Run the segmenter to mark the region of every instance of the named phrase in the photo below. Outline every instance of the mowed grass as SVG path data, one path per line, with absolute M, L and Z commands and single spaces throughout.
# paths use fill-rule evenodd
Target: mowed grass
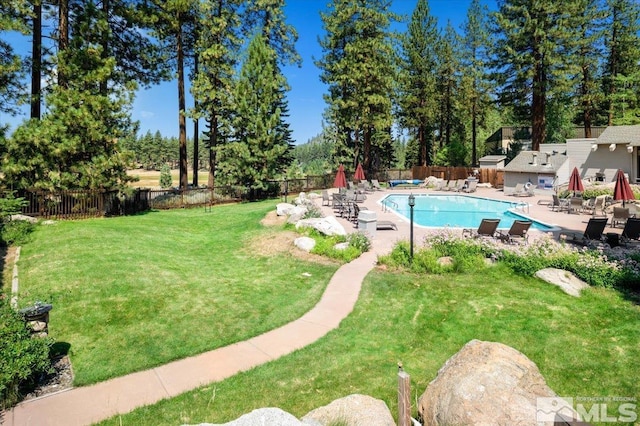
M 136 177 L 138 180 L 130 184 L 130 186 L 138 188 L 160 188 L 160 176 L 161 174 L 159 170 L 154 170 L 135 169 L 126 171 L 128 175 Z M 198 173 L 198 185 L 206 185 L 208 181 L 208 170 L 200 170 Z M 179 169 L 171 169 L 172 182 L 172 186 L 179 186 Z M 188 171 L 188 180 L 190 184 L 193 179 L 193 172 L 190 168 Z
M 162 364 L 249 338 L 298 318 L 316 304 L 338 265 L 310 263 L 284 252 L 264 253 L 254 248 L 261 239 L 272 240 L 277 232 L 259 224 L 266 213 L 275 209 L 275 201 L 214 207 L 210 213 L 200 209 L 153 212 L 136 216 L 77 221 L 61 221 L 51 226 L 38 226 L 31 241 L 22 247 L 19 265 L 20 306 L 25 306 L 39 300 L 53 304 L 49 326 L 50 334 L 62 349 L 68 343 L 77 385 L 85 385 Z
M 106 421 L 101 425 L 169 425 L 206 422 L 220 423 L 232 420 L 256 408 L 277 406 L 299 417 L 313 409 L 350 394 L 358 393 L 370 395 L 386 402 L 395 418 L 397 411 L 397 363 L 402 362 L 411 379 L 414 404 L 446 360 L 472 339 L 500 342 L 520 350 L 537 364 L 550 387 L 564 397 L 638 397 L 640 393 L 637 364 L 640 357 L 640 309 L 610 289 L 587 289 L 581 298 L 574 298 L 539 280 L 517 276 L 501 265 L 470 274 L 431 276 L 375 271 L 368 275 L 354 312 L 335 330 L 314 344 L 285 357 L 230 378 Z M 617 403 L 610 402 L 609 414 L 617 417 Z

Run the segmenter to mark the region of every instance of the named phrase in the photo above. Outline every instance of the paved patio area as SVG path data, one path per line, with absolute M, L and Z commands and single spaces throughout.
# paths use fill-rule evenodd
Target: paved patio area
M 536 190 L 534 196 L 516 196 L 506 195 L 501 189 L 480 187 L 474 192 L 470 194 L 439 191 L 415 186 L 415 188 L 385 189 L 387 190 L 366 193 L 367 199 L 359 205 L 375 211 L 377 220 L 388 220 L 394 222 L 399 230 L 377 230 L 376 235 L 372 240 L 374 253 L 381 254 L 389 252 L 398 240 L 409 240 L 410 230 L 410 224 L 407 219 L 383 208 L 379 202 L 389 194 L 453 194 L 467 196 L 483 197 L 500 200 L 515 201 L 528 203 L 528 207 L 523 214 L 533 219 L 555 227 L 562 231 L 583 233 L 592 214 L 584 213 L 572 213 L 553 211 L 545 202 L 551 202 L 553 191 Z M 358 230 L 353 223 L 344 218 L 338 217 L 330 206 L 321 206 L 324 216 L 334 215 L 348 232 L 354 232 Z M 414 224 L 414 243 L 418 245 L 431 230 Z M 529 233 L 529 239 L 535 239 L 541 237 L 546 233 L 533 229 Z M 611 228 L 610 221 L 604 232 L 622 233 L 622 228 Z M 321 205 L 321 200 L 317 199 L 317 205 Z M 330 189 L 330 194 L 338 189 Z M 611 213 L 607 216 L 611 219 Z

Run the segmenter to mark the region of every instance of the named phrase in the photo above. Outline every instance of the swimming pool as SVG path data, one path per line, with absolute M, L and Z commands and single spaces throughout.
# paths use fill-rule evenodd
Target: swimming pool
M 533 220 L 532 229 L 537 229 L 543 231 L 549 231 L 553 228 L 523 215 L 526 203 L 503 201 L 471 196 L 458 195 L 420 194 L 415 196 L 414 217 L 414 224 L 419 226 L 430 227 L 477 228 L 483 218 L 489 218 L 500 219 L 499 229 L 509 229 L 515 220 Z M 410 215 L 410 211 L 407 194 L 388 195 L 380 203 L 386 208 L 393 211 L 408 220 Z M 516 211 L 521 210 L 522 214 Z

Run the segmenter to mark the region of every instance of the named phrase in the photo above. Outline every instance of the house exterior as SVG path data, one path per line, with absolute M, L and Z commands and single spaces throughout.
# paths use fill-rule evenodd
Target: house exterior
M 541 189 L 553 189 L 560 179 L 566 176 L 567 180 L 570 174 L 569 162 L 564 150 L 552 149 L 552 147 L 564 146 L 564 144 L 544 144 L 551 146 L 545 147 L 545 151 L 523 151 L 504 167 L 504 190 L 505 194 L 509 194 L 513 193 L 515 186 L 520 183 L 525 184 L 529 183 L 535 187 Z
M 539 189 L 554 189 L 568 184 L 570 174 L 575 166 L 579 171 L 581 178 L 586 181 L 609 183 L 613 181 L 616 171 L 621 168 L 628 177 L 630 183 L 640 183 L 640 125 L 629 125 L 627 126 L 610 126 L 605 129 L 598 138 L 584 138 L 568 139 L 565 144 L 541 144 L 539 152 L 531 151 L 523 151 L 504 167 L 504 190 L 507 194 L 513 191 L 516 184 L 529 182 Z
M 507 152 L 509 148 L 509 144 L 515 141 L 521 142 L 524 150 L 531 149 L 531 127 L 504 126 L 499 129 L 486 139 L 485 143 L 487 152 L 495 152 L 497 148 L 501 148 L 503 152 Z M 591 131 L 592 138 L 598 138 L 608 126 L 592 126 Z M 585 138 L 585 134 L 584 127 L 575 127 L 573 136 L 571 137 L 576 139 Z
M 618 169 L 622 169 L 628 177 L 630 183 L 640 183 L 640 162 L 638 157 L 640 153 L 640 125 L 627 125 L 623 126 L 610 126 L 596 139 L 567 139 L 567 151 L 571 168 L 577 167 L 583 179 L 593 181 L 612 182 Z
M 506 155 L 487 155 L 479 159 L 479 168 L 498 169 L 503 169 L 505 165 Z

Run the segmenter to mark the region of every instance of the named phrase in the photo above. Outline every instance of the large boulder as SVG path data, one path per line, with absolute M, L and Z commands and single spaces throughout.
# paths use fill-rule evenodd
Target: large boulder
M 479 425 L 538 425 L 537 416 L 540 402 L 552 400 L 557 403 L 554 408 L 556 413 L 573 415 L 573 410 L 549 388 L 535 364 L 522 353 L 510 347 L 500 343 L 472 340 L 448 360 L 439 371 L 437 377 L 429 384 L 419 400 L 418 411 L 422 417 L 424 425 L 474 424 Z M 557 402 L 566 404 L 558 408 Z
M 306 205 L 296 205 L 294 208 L 289 211 L 288 223 L 296 224 L 294 223 L 296 223 L 303 218 L 308 211 L 308 209 Z
M 394 420 L 385 402 L 366 395 L 354 394 L 334 401 L 327 405 L 313 410 L 304 416 L 302 420 L 304 423 L 325 425 L 332 424 L 336 424 L 352 426 L 395 426 Z
M 304 424 L 294 416 L 278 408 L 262 408 L 243 415 L 235 420 L 222 424 L 217 424 L 203 423 L 197 426 L 246 426 L 267 425 L 290 426 L 301 426 Z
M 290 213 L 296 206 L 292 204 L 288 203 L 278 203 L 276 207 L 276 212 L 278 216 L 288 216 Z
M 536 272 L 535 276 L 551 284 L 558 286 L 563 291 L 568 294 L 575 297 L 580 297 L 580 293 L 582 289 L 589 287 L 588 284 L 577 277 L 571 272 L 555 268 L 546 268 Z
M 310 218 L 301 220 L 296 223 L 296 229 L 303 227 L 308 227 L 313 228 L 325 235 L 331 236 L 334 235 L 347 235 L 346 231 L 344 228 L 337 220 L 334 216 L 329 216 L 322 218 Z
M 294 240 L 294 245 L 304 251 L 309 252 L 314 248 L 316 243 L 314 239 L 309 237 L 299 237 Z

